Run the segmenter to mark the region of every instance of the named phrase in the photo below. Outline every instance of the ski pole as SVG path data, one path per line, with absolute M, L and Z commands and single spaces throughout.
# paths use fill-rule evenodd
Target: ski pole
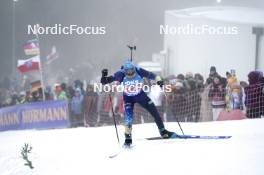
M 120 141 L 118 132 L 117 127 L 116 120 L 113 107 L 112 98 L 110 94 L 109 93 L 109 97 L 111 105 L 111 110 L 113 118 L 115 129 L 118 142 L 119 146 L 120 145 Z
M 111 105 L 111 110 L 113 118 L 115 129 L 118 142 L 119 146 L 120 145 L 120 141 L 118 132 L 117 127 L 116 120 L 113 107 L 112 99 L 111 94 L 109 94 L 109 98 Z M 102 77 L 107 77 L 108 74 L 108 70 L 107 69 L 103 69 L 102 72 Z
M 176 116 L 173 117 L 176 119 L 176 120 L 180 129 L 181 129 L 182 134 L 185 135 L 179 121 L 178 120 Z M 164 92 L 165 97 L 167 105 L 168 104 L 169 104 L 168 101 L 167 94 Z M 171 113 L 174 115 L 171 109 L 169 108 Z M 169 106 L 169 105 L 166 106 L 170 107 Z

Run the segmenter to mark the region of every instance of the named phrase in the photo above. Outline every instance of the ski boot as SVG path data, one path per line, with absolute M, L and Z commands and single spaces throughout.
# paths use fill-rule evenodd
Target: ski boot
M 165 129 L 166 128 L 163 128 L 159 129 L 160 134 L 162 138 L 167 139 L 172 138 L 176 138 L 178 136 L 175 132 L 171 132 Z
M 125 143 L 123 144 L 123 148 L 130 148 L 132 144 L 132 139 L 131 134 L 125 134 Z

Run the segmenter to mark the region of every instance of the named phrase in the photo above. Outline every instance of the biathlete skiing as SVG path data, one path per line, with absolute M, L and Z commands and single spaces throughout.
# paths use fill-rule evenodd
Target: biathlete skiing
M 108 70 L 103 68 L 102 72 L 101 83 L 104 85 L 116 81 L 120 82 L 124 87 L 123 95 L 125 112 L 124 118 L 125 132 L 125 140 L 124 147 L 130 147 L 132 143 L 132 134 L 133 112 L 134 104 L 137 103 L 141 105 L 144 108 L 152 115 L 159 130 L 159 132 L 162 138 L 177 138 L 177 133 L 166 130 L 163 122 L 153 102 L 146 94 L 143 90 L 143 77 L 152 80 L 156 80 L 157 84 L 161 87 L 165 84 L 164 83 L 160 76 L 158 76 L 153 73 L 143 69 L 135 66 L 131 61 L 126 61 L 119 71 L 108 77 Z

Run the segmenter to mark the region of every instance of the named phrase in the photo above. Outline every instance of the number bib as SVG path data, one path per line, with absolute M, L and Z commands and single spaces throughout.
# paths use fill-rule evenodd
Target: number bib
M 125 77 L 124 78 L 122 83 L 124 87 L 124 94 L 128 96 L 135 96 L 137 95 L 142 91 L 143 87 L 143 78 L 139 75 L 136 73 L 136 74 L 133 78 L 129 78 Z

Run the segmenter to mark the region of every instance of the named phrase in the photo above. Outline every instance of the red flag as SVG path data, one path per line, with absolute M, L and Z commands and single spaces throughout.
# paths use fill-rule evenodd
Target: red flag
M 26 60 L 18 60 L 18 63 L 17 67 L 20 72 L 23 73 L 34 70 L 39 70 L 40 68 L 40 60 L 39 56 L 35 56 L 35 57 L 30 58 Z

